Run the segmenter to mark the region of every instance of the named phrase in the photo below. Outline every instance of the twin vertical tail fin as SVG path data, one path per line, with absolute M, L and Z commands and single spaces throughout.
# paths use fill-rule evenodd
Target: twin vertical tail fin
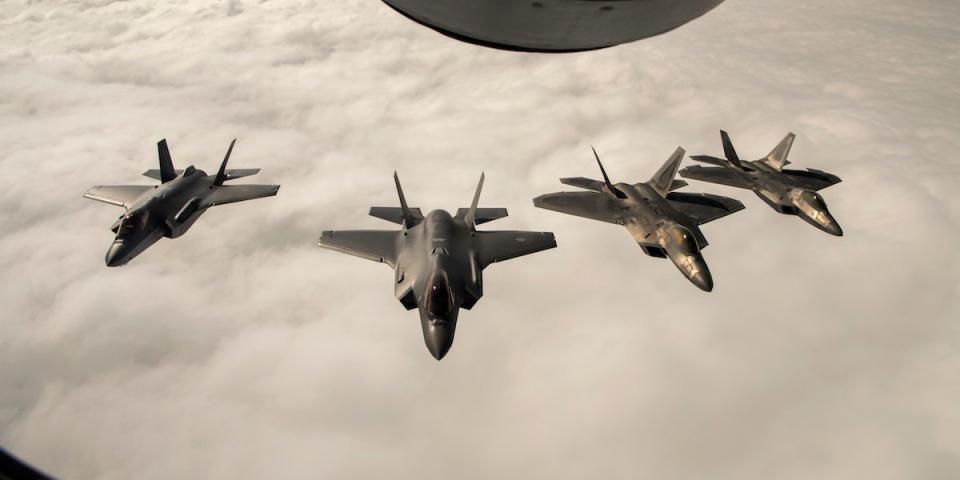
M 177 175 L 173 165 L 169 150 L 167 144 L 166 139 L 163 139 L 158 142 L 158 151 L 160 170 L 160 179 L 163 184 L 176 178 Z
M 782 170 L 786 165 L 790 163 L 787 159 L 795 137 L 794 133 L 788 133 L 784 138 L 763 160 L 766 163 L 777 170 Z
M 223 185 L 224 181 L 227 180 L 227 174 L 226 167 L 236 141 L 236 139 L 233 139 L 230 144 L 221 165 L 219 170 L 214 181 L 214 185 L 219 186 Z
M 728 161 L 733 165 L 739 169 L 743 169 L 740 159 L 737 153 L 734 148 L 731 140 L 729 136 L 725 131 L 721 130 L 720 132 L 725 156 Z
M 472 203 L 468 211 L 464 217 L 465 222 L 472 230 L 476 230 L 476 220 L 478 204 L 485 177 L 484 173 L 482 171 Z
M 620 198 L 626 198 L 626 195 L 615 187 L 610 180 L 604 168 L 594 147 L 592 145 L 591 148 L 594 154 L 604 179 L 604 181 L 608 189 L 615 197 Z
M 681 147 L 678 147 L 673 153 L 653 176 L 648 183 L 655 188 L 661 196 L 666 196 L 667 193 L 673 189 L 684 186 L 685 182 L 679 181 L 674 185 L 674 179 L 685 154 L 685 150 Z
M 395 170 L 394 174 L 394 178 L 400 202 L 401 206 L 401 210 L 403 223 L 404 228 L 415 225 L 412 217 L 401 186 L 397 172 Z

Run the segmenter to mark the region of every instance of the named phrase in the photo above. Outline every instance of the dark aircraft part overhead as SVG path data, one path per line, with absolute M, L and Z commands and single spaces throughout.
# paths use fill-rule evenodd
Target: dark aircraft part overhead
M 0 480 L 52 480 L 52 477 L 46 475 L 27 464 L 0 448 Z
M 704 14 L 720 4 L 724 0 L 383 0 L 391 7 L 412 20 L 457 40 L 498 49 L 533 52 L 572 52 L 598 49 L 649 37 L 670 31 Z

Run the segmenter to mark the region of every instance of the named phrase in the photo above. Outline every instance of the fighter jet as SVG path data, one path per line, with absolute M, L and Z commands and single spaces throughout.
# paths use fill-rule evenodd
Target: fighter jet
M 722 0 L 435 0 L 382 0 L 388 5 L 410 19 L 457 40 L 499 49 L 533 52 L 567 52 L 599 49 L 668 32 L 704 14 L 720 4 Z
M 747 189 L 751 190 L 775 210 L 781 213 L 795 215 L 817 228 L 836 236 L 842 236 L 842 229 L 830 213 L 822 197 L 816 192 L 842 180 L 836 176 L 816 169 L 798 170 L 783 169 L 790 162 L 786 160 L 796 135 L 791 132 L 765 157 L 754 161 L 741 161 L 727 133 L 721 130 L 721 137 L 726 159 L 703 155 L 691 156 L 693 160 L 713 165 L 715 167 L 691 166 L 679 171 L 682 177 Z
M 95 186 L 85 193 L 84 197 L 122 207 L 126 210 L 110 228 L 117 236 L 105 255 L 106 265 L 112 267 L 124 265 L 152 245 L 162 237 L 175 238 L 184 234 L 208 208 L 213 206 L 276 195 L 280 185 L 224 185 L 224 182 L 258 173 L 260 169 L 226 169 L 227 164 L 236 140 L 232 141 L 216 175 L 209 175 L 191 165 L 182 170 L 174 169 L 166 140 L 158 141 L 159 169 L 146 170 L 143 175 L 160 181 L 161 185 L 139 185 Z
M 713 280 L 700 251 L 708 244 L 699 226 L 744 208 L 742 202 L 718 195 L 682 193 L 672 191 L 687 185 L 684 181 L 674 179 L 685 150 L 678 148 L 648 182 L 632 184 L 611 182 L 595 150 L 593 152 L 603 176 L 603 181 L 580 177 L 560 179 L 561 183 L 585 189 L 590 192 L 560 192 L 543 195 L 532 200 L 537 207 L 624 226 L 646 254 L 653 257 L 669 258 L 692 283 L 704 291 L 712 291 Z
M 554 235 L 549 232 L 504 231 L 478 231 L 477 225 L 508 216 L 505 208 L 477 208 L 484 177 L 482 173 L 470 208 L 459 208 L 454 216 L 443 210 L 433 210 L 424 217 L 420 209 L 408 207 L 397 174 L 393 174 L 401 207 L 371 207 L 369 215 L 401 225 L 400 230 L 323 231 L 318 246 L 386 264 L 395 270 L 394 282 L 395 296 L 407 310 L 418 308 L 425 343 L 431 354 L 438 360 L 442 359 L 452 346 L 460 307 L 470 310 L 483 295 L 482 271 L 490 264 L 556 247 Z

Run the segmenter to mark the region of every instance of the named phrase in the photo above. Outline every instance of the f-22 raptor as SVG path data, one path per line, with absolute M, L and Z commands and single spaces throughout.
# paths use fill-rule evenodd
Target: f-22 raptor
M 232 141 L 216 175 L 209 175 L 191 165 L 182 170 L 174 168 L 167 144 L 164 138 L 158 143 L 159 169 L 146 170 L 142 175 L 162 181 L 160 185 L 127 185 L 94 187 L 85 193 L 84 197 L 126 208 L 124 214 L 110 227 L 116 236 L 105 257 L 106 265 L 112 267 L 124 265 L 163 237 L 175 238 L 184 234 L 208 208 L 213 206 L 276 195 L 280 185 L 224 185 L 224 182 L 258 173 L 260 169 L 226 169 L 236 138 Z
M 505 231 L 478 231 L 477 225 L 508 216 L 505 208 L 477 208 L 484 178 L 482 174 L 470 208 L 460 208 L 453 217 L 445 210 L 433 210 L 424 217 L 420 209 L 408 207 L 397 174 L 393 174 L 401 207 L 371 207 L 369 215 L 401 225 L 401 230 L 323 231 L 318 246 L 386 264 L 395 270 L 394 282 L 395 296 L 407 310 L 418 309 L 425 343 L 431 354 L 438 360 L 442 359 L 452 346 L 460 307 L 470 310 L 483 294 L 482 272 L 490 264 L 556 247 L 554 235 L 549 232 Z
M 780 213 L 795 215 L 817 228 L 832 235 L 839 236 L 843 234 L 841 227 L 828 210 L 824 201 L 817 191 L 840 182 L 841 178 L 823 171 L 814 169 L 800 170 L 783 169 L 789 162 L 787 158 L 795 138 L 791 132 L 764 158 L 754 161 L 741 161 L 727 133 L 721 130 L 721 138 L 726 160 L 706 155 L 690 156 L 693 160 L 713 165 L 715 167 L 691 166 L 679 171 L 682 177 L 747 189 L 751 190 L 772 208 Z
M 698 226 L 745 208 L 742 203 L 733 199 L 716 195 L 683 193 L 671 191 L 687 185 L 684 181 L 674 179 L 685 150 L 678 148 L 648 182 L 631 184 L 611 182 L 595 150 L 593 152 L 603 176 L 603 181 L 580 177 L 560 179 L 561 183 L 585 189 L 590 192 L 561 192 L 542 195 L 532 200 L 537 207 L 624 226 L 648 256 L 670 259 L 686 278 L 699 288 L 709 292 L 713 287 L 713 279 L 701 253 L 708 242 Z

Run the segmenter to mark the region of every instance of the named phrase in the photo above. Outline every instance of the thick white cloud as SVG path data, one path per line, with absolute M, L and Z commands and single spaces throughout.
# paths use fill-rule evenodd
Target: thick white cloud
M 6 2 L 0 5 L 0 306 L 0 444 L 66 479 L 185 478 L 577 478 L 946 479 L 960 475 L 960 346 L 956 236 L 960 233 L 960 133 L 960 8 L 953 2 L 731 0 L 698 21 L 661 37 L 598 52 L 550 56 L 493 51 L 455 42 L 404 19 L 376 0 L 331 2 Z M 799 135 L 790 158 L 799 166 L 834 171 L 845 181 L 823 193 L 847 235 L 839 240 L 773 211 L 749 193 L 695 182 L 688 190 L 724 193 L 744 200 L 748 210 L 704 227 L 711 244 L 705 253 L 718 285 L 712 294 L 699 293 L 668 262 L 645 257 L 619 229 L 532 208 L 531 197 L 563 188 L 556 177 L 595 174 L 588 145 L 595 144 L 616 180 L 645 180 L 678 144 L 692 153 L 718 153 L 718 128 L 730 130 L 742 157 L 760 157 L 791 129 Z M 312 244 L 322 229 L 391 227 L 365 215 L 367 206 L 396 204 L 390 174 L 396 168 L 416 206 L 453 209 L 466 204 L 481 169 L 488 174 L 484 205 L 509 207 L 512 217 L 486 227 L 553 230 L 561 248 L 489 268 L 484 299 L 462 317 L 453 351 L 439 364 L 424 349 L 416 317 L 391 298 L 390 273 L 384 266 L 320 250 Z M 283 184 L 279 197 L 213 209 L 183 239 L 162 241 L 123 269 L 102 266 L 116 209 L 79 198 L 93 184 L 128 183 L 156 163 L 154 141 L 168 137 L 175 162 L 213 170 L 232 136 L 240 138 L 231 163 L 264 168 L 258 180 Z

